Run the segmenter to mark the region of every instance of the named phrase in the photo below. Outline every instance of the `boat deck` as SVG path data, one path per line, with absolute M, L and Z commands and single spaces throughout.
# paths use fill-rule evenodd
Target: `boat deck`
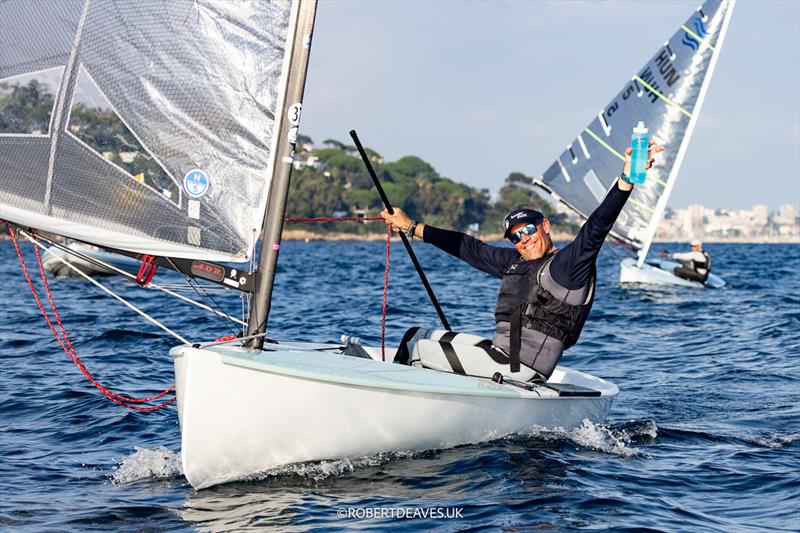
M 272 344 L 261 351 L 223 345 L 205 348 L 219 355 L 224 363 L 241 367 L 272 373 L 325 382 L 331 382 L 361 387 L 376 388 L 412 392 L 508 398 L 559 398 L 559 392 L 540 385 L 530 390 L 508 384 L 498 384 L 488 379 L 461 375 L 314 350 Z M 616 395 L 619 391 L 614 384 L 587 374 L 559 366 L 551 377 L 550 382 L 575 385 L 599 391 L 604 396 Z

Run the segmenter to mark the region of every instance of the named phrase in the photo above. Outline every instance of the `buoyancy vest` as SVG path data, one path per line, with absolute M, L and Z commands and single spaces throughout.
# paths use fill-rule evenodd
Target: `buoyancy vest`
M 516 260 L 504 273 L 495 311 L 496 322 L 508 321 L 511 327 L 510 340 L 511 372 L 519 371 L 519 357 L 522 327 L 530 328 L 560 340 L 566 350 L 577 342 L 593 303 L 596 273 L 591 274 L 585 297 L 581 304 L 571 304 L 558 298 L 541 285 L 541 274 L 554 258 L 554 252 L 534 261 Z
M 704 261 L 692 261 L 692 266 L 695 271 L 702 276 L 701 282 L 704 283 L 706 282 L 709 276 L 711 269 L 711 258 L 709 253 L 702 249 L 701 252 L 704 257 Z M 702 268 L 705 272 L 699 272 Z
M 696 268 L 703 268 L 710 272 L 711 270 L 711 258 L 709 253 L 704 250 L 701 251 L 705 259 L 705 261 L 704 262 L 700 262 L 696 264 Z

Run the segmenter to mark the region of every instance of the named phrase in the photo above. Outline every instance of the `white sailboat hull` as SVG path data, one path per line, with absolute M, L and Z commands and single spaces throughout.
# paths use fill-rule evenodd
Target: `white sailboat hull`
M 660 266 L 644 263 L 641 268 L 637 266 L 636 260 L 631 258 L 626 258 L 620 264 L 620 283 L 654 284 L 659 285 L 670 285 L 697 288 L 722 288 L 726 283 L 722 278 L 714 274 L 710 274 L 706 284 L 681 278 L 673 274 L 673 268 L 679 264 L 672 261 L 659 260 L 653 261 Z
M 371 455 L 379 452 L 436 449 L 486 441 L 533 428 L 578 427 L 584 419 L 597 422 L 605 420 L 618 389 L 614 384 L 577 371 L 558 367 L 550 382 L 570 383 L 601 391 L 597 397 L 561 397 L 549 388 L 531 391 L 509 385 L 500 385 L 487 380 L 311 350 L 278 347 L 267 352 L 225 345 L 201 349 L 183 346 L 172 349 L 175 364 L 178 406 L 182 438 L 183 472 L 193 487 L 199 489 L 240 479 L 289 463 Z

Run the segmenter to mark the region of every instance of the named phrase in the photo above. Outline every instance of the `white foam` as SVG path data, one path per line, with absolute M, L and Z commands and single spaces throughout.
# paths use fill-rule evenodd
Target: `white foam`
M 630 447 L 631 437 L 626 430 L 615 431 L 607 427 L 584 420 L 580 428 L 570 431 L 566 436 L 574 442 L 585 447 L 624 457 L 631 457 L 645 455 L 642 451 L 635 447 Z
M 745 437 L 743 440 L 761 447 L 772 448 L 782 448 L 791 444 L 800 437 L 800 432 L 796 432 L 785 436 L 777 435 L 757 437 Z
M 157 446 L 152 448 L 142 448 L 136 447 L 133 453 L 124 457 L 120 464 L 110 476 L 113 484 L 123 484 L 149 478 L 162 479 L 176 477 L 182 475 L 180 454 L 172 451 L 164 446 Z
M 596 424 L 584 418 L 580 427 L 569 430 L 561 428 L 551 429 L 539 429 L 526 433 L 527 435 L 545 438 L 566 439 L 582 447 L 587 448 L 625 457 L 649 456 L 644 452 L 631 444 L 632 440 L 640 440 L 643 436 L 653 440 L 657 435 L 657 426 L 651 419 L 642 423 L 633 423 L 625 424 L 623 428 L 617 429 L 601 424 Z
M 357 468 L 366 468 L 380 466 L 389 462 L 394 459 L 413 457 L 415 452 L 382 452 L 375 455 L 353 458 L 347 458 L 314 462 L 298 463 L 281 466 L 244 478 L 249 481 L 257 481 L 286 476 L 298 476 L 316 482 L 352 472 Z

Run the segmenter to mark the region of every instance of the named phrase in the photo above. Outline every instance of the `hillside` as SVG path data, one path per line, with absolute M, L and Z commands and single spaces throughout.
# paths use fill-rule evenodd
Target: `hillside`
M 570 234 L 576 229 L 568 223 L 531 189 L 531 178 L 517 172 L 507 176 L 496 201 L 492 201 L 488 189 L 476 189 L 442 176 L 427 162 L 416 156 L 410 155 L 391 162 L 385 161 L 377 151 L 366 149 L 377 174 L 390 200 L 413 217 L 432 225 L 484 235 L 500 235 L 502 218 L 512 207 L 521 204 L 535 204 L 551 217 L 556 232 Z M 322 147 L 315 147 L 311 139 L 301 135 L 298 139 L 296 156 L 286 213 L 287 217 L 298 218 L 327 217 L 377 216 L 384 206 L 355 147 L 332 139 L 325 140 Z M 384 233 L 384 225 L 372 223 L 336 222 L 308 223 L 290 222 L 285 225 L 285 238 L 296 238 L 364 236 L 369 233 Z

